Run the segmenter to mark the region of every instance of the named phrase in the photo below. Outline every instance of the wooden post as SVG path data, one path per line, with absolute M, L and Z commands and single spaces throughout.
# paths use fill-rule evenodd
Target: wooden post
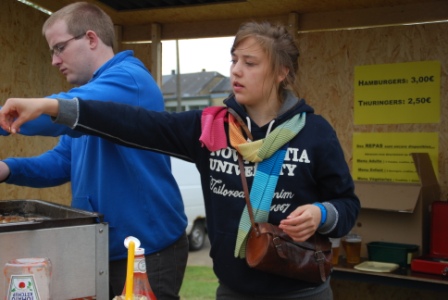
M 116 53 L 120 52 L 122 48 L 122 44 L 123 30 L 122 26 L 118 25 L 114 25 L 115 37 L 115 42 L 113 46 L 114 52 Z
M 161 31 L 161 25 L 155 23 L 151 25 L 151 73 L 154 78 L 159 86 L 160 88 L 162 85 L 162 54 Z
M 299 23 L 299 14 L 297 13 L 290 13 L 288 16 L 288 27 L 290 32 L 293 36 L 296 41 L 297 41 L 298 37 Z

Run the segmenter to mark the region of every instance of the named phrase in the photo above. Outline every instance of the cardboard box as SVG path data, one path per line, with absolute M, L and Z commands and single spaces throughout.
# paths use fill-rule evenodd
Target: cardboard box
M 432 202 L 440 200 L 440 188 L 429 157 L 428 153 L 411 153 L 420 180 L 420 184 L 392 183 L 355 181 L 355 191 L 361 202 L 361 211 L 353 231 L 359 234 L 363 237 L 363 243 L 361 256 L 368 257 L 366 245 L 370 242 L 377 241 L 410 244 L 414 244 L 419 246 L 419 251 L 418 255 L 429 254 L 430 232 L 430 207 Z

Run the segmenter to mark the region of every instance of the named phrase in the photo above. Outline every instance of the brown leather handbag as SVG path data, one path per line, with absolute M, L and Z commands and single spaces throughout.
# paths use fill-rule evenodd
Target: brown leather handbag
M 246 262 L 252 268 L 282 276 L 312 283 L 322 283 L 326 281 L 330 274 L 332 267 L 332 258 L 331 243 L 328 238 L 316 233 L 304 242 L 294 242 L 290 236 L 285 233 L 275 225 L 268 223 L 255 223 L 249 195 L 242 159 L 238 154 L 242 181 L 247 206 L 252 226 L 248 238 L 246 246 Z

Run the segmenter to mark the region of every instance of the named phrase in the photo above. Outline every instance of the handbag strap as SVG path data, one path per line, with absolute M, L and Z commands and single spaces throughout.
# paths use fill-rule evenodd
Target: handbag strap
M 321 278 L 322 282 L 325 282 L 327 278 L 326 279 L 325 272 L 325 265 L 326 257 L 322 250 L 321 244 L 320 243 L 317 239 L 317 234 L 315 233 L 313 234 L 314 238 L 314 241 L 316 250 L 314 254 L 316 260 L 318 264 Z
M 248 212 L 252 227 L 257 233 L 258 235 L 258 231 L 256 227 L 252 207 L 250 200 L 249 192 L 246 178 L 244 165 L 242 155 L 237 151 L 240 170 L 240 174 L 243 188 L 245 196 L 246 205 L 247 205 Z M 250 131 L 247 127 L 247 126 L 241 118 L 232 108 L 228 108 L 228 112 L 234 116 L 245 133 L 248 139 L 253 140 L 253 137 Z
M 252 141 L 253 141 L 253 137 L 252 134 L 245 123 L 242 119 L 232 108 L 228 108 L 228 112 L 236 119 L 241 127 L 245 133 L 248 139 Z
M 258 235 L 258 230 L 256 229 L 254 217 L 248 189 L 247 181 L 245 175 L 245 170 L 242 157 L 240 153 L 238 153 L 238 159 L 240 170 L 240 175 L 244 192 L 245 196 L 245 199 L 248 211 L 249 216 L 252 226 L 253 229 L 256 230 L 256 231 Z

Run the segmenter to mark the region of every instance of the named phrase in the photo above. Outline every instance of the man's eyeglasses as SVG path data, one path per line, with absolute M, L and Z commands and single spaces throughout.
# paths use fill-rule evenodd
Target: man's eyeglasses
M 50 51 L 51 59 L 55 55 L 58 57 L 63 52 L 70 41 L 79 39 L 83 37 L 86 33 L 84 33 L 77 36 L 71 38 L 63 42 L 61 42 L 54 46 L 53 47 Z

